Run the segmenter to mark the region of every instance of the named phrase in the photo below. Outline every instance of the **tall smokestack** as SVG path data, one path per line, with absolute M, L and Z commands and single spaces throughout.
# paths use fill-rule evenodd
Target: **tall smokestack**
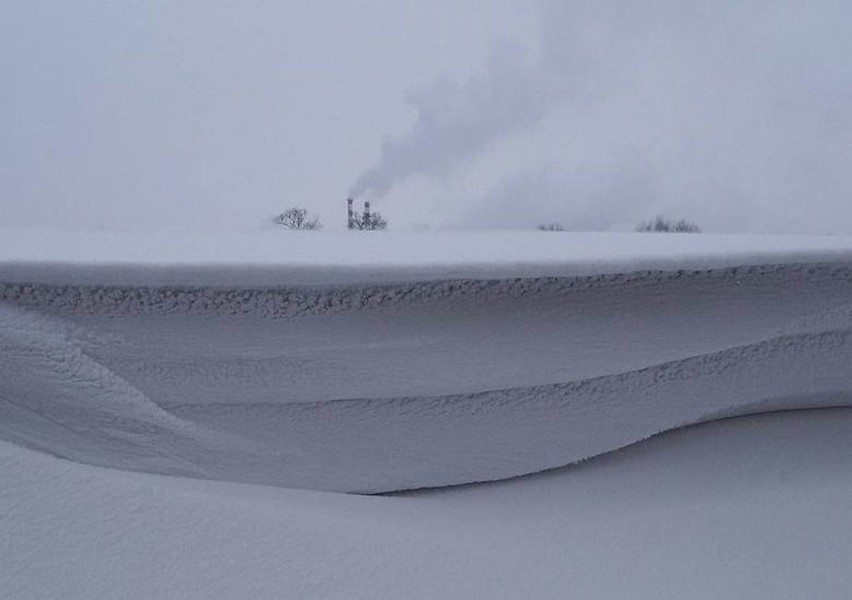
M 371 218 L 370 206 L 370 202 L 369 201 L 365 201 L 364 206 L 364 210 L 363 217 L 365 224 L 369 225 Z
M 353 205 L 354 199 L 350 197 L 347 200 L 348 214 L 347 229 L 354 229 L 355 224 L 354 221 L 354 212 Z

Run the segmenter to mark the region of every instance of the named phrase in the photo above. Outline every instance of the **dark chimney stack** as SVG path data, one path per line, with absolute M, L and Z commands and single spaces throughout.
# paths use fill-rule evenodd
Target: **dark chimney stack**
M 351 198 L 347 198 L 348 215 L 347 228 L 351 230 L 355 227 L 354 211 L 353 207 L 354 199 L 350 197 Z
M 365 201 L 364 206 L 363 220 L 366 225 L 369 225 L 371 220 L 370 203 L 369 201 Z

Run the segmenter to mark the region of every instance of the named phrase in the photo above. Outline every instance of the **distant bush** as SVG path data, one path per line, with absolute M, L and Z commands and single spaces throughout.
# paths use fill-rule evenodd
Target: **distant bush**
M 656 232 L 679 233 L 700 233 L 700 229 L 698 225 L 689 221 L 682 219 L 676 222 L 667 219 L 658 215 L 655 219 L 641 224 L 636 229 L 637 232 Z
M 383 230 L 387 229 L 388 224 L 385 218 L 378 212 L 372 212 L 368 213 L 355 213 L 353 216 L 353 223 L 354 229 L 361 230 Z
M 303 208 L 293 207 L 274 217 L 273 221 L 277 224 L 281 225 L 289 229 L 298 230 L 317 230 L 322 228 L 322 224 L 317 216 L 310 215 L 307 210 Z
M 539 224 L 537 227 L 538 230 L 543 231 L 555 231 L 560 232 L 565 230 L 561 224 L 556 222 L 551 222 L 553 223 Z

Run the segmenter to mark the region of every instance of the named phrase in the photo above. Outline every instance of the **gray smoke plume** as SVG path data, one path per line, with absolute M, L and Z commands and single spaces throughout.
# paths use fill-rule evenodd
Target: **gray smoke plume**
M 462 82 L 443 77 L 406 94 L 406 101 L 416 111 L 416 118 L 411 130 L 402 136 L 386 138 L 382 145 L 380 162 L 362 174 L 349 190 L 352 197 L 382 198 L 398 183 L 412 176 L 445 176 L 498 141 L 520 130 L 535 126 L 561 98 L 559 79 L 547 77 L 521 47 L 503 43 L 493 48 L 482 70 Z
M 849 231 L 852 227 L 852 171 L 848 167 L 852 158 L 852 42 L 847 30 L 852 17 L 852 3 L 833 0 L 651 0 L 637 4 L 616 0 L 538 0 L 541 28 L 534 57 L 512 47 L 496 48 L 484 67 L 463 83 L 442 79 L 406 96 L 417 115 L 409 132 L 384 142 L 379 163 L 364 173 L 352 188 L 352 194 L 380 197 L 409 177 L 445 177 L 505 139 L 533 127 L 541 143 L 532 148 L 547 166 L 540 168 L 504 160 L 492 189 L 481 196 L 479 203 L 492 209 L 514 198 L 514 205 L 536 205 L 539 213 L 529 218 L 564 219 L 567 226 L 606 228 L 664 211 L 700 220 L 706 229 L 733 231 Z M 517 225 L 517 217 L 499 210 L 471 207 L 469 224 Z M 547 131 L 539 127 L 547 117 Z
M 613 65 L 619 55 L 626 59 L 633 51 L 633 42 L 621 35 L 621 53 L 608 47 L 615 23 L 643 13 L 637 10 L 622 10 L 620 2 L 591 3 L 583 1 L 540 0 L 535 4 L 541 19 L 540 51 L 536 57 L 517 45 L 502 43 L 493 47 L 483 68 L 463 82 L 444 77 L 405 94 L 406 103 L 414 109 L 416 116 L 413 126 L 403 135 L 386 138 L 382 144 L 379 163 L 361 174 L 348 192 L 351 197 L 382 198 L 397 184 L 413 176 L 445 177 L 477 157 L 496 143 L 522 130 L 534 128 L 555 108 L 573 99 L 582 103 L 601 91 L 595 82 L 615 75 Z M 595 72 L 604 54 L 608 58 L 605 72 Z

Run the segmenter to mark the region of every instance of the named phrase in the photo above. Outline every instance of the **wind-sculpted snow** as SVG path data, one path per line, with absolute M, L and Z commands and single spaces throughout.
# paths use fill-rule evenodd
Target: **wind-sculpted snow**
M 243 289 L 50 284 L 9 281 L 0 285 L 0 435 L 2 439 L 68 459 L 122 469 L 333 491 L 378 492 L 503 479 L 565 465 L 626 446 L 666 430 L 730 415 L 807 407 L 852 405 L 852 264 L 836 262 L 627 273 L 591 276 L 453 280 Z
M 165 411 L 111 371 L 82 352 L 78 343 L 80 337 L 89 334 L 20 310 L 0 305 L 0 396 L 0 438 L 39 450 L 80 461 L 121 468 L 209 477 L 198 458 L 211 445 L 220 445 L 228 439 L 221 435 L 212 436 L 196 425 L 182 420 Z
M 438 302 L 449 298 L 482 301 L 508 300 L 531 295 L 552 295 L 603 288 L 629 294 L 630 290 L 680 281 L 698 280 L 700 286 L 761 277 L 768 281 L 782 277 L 793 282 L 852 283 L 852 271 L 844 264 L 756 265 L 718 269 L 678 269 L 671 271 L 645 271 L 572 277 L 551 277 L 492 279 L 456 279 L 382 285 L 332 285 L 305 287 L 245 288 L 224 289 L 208 286 L 159 286 L 101 285 L 0 282 L 0 301 L 59 313 L 119 315 L 130 314 L 256 315 L 270 317 L 300 317 L 416 303 Z

